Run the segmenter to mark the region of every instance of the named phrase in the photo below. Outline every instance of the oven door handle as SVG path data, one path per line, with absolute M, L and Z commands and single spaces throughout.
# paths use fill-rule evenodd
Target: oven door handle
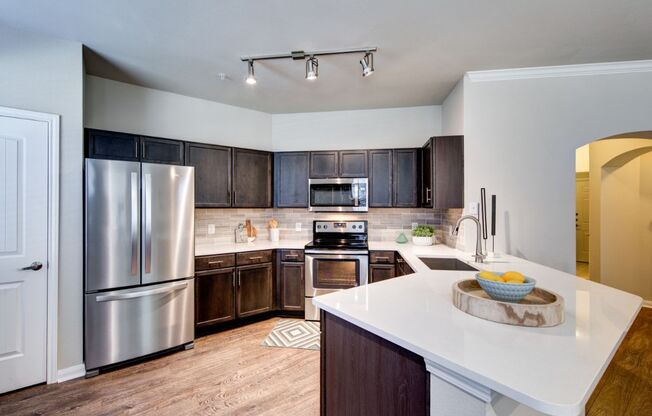
M 341 250 L 329 250 L 328 252 L 312 250 L 305 250 L 304 254 L 314 258 L 331 258 L 335 256 L 339 256 L 336 258 L 359 258 L 362 256 L 368 256 L 370 252 L 361 250 L 359 251 L 355 251 L 349 250 L 345 251 Z M 347 257 L 340 257 L 345 256 Z
M 307 254 L 306 257 L 312 259 L 324 259 L 329 260 L 327 259 L 338 260 L 362 260 L 365 258 L 361 255 L 351 255 L 347 254 L 326 254 L 322 255 L 322 254 L 317 255 L 313 254 Z

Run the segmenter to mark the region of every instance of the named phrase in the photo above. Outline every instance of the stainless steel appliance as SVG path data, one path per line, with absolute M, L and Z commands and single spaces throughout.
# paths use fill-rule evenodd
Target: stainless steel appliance
M 96 374 L 98 368 L 185 344 L 192 346 L 194 334 L 194 168 L 190 167 L 107 160 L 85 159 L 85 322 L 84 326 L 85 346 L 84 351 L 87 374 Z
M 366 285 L 368 281 L 369 253 L 368 246 L 367 221 L 313 221 L 313 241 L 305 246 L 305 320 L 320 320 L 319 309 L 311 303 L 313 297 L 361 285 Z
M 368 212 L 368 178 L 330 178 L 328 179 L 309 179 L 310 199 L 309 210 L 317 212 Z

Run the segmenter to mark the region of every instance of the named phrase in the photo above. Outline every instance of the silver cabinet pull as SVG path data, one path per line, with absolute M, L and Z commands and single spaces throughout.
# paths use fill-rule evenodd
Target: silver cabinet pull
M 41 262 L 35 261 L 36 262 L 32 262 L 29 266 L 23 267 L 19 270 L 24 271 L 37 271 L 41 269 L 42 269 L 43 265 Z
M 151 273 L 151 257 L 152 247 L 151 234 L 152 222 L 151 217 L 152 213 L 151 190 L 151 174 L 145 174 L 145 186 L 144 192 L 145 196 L 144 200 L 145 208 L 145 257 L 145 273 Z
M 131 268 L 130 272 L 132 276 L 139 274 L 138 273 L 138 224 L 139 220 L 138 215 L 138 172 L 131 172 L 131 188 L 130 192 L 131 204 Z
M 426 188 L 426 202 L 431 202 L 432 197 L 431 196 L 431 189 L 427 187 Z
M 136 292 L 132 292 L 123 294 L 107 295 L 101 295 L 96 297 L 96 302 L 103 302 L 130 299 L 144 297 L 159 294 L 169 293 L 187 288 L 188 284 L 187 282 L 180 282 L 168 286 L 145 290 Z
M 289 255 L 285 255 L 286 260 L 287 259 L 294 258 L 298 258 L 298 255 L 292 254 L 287 254 Z
M 378 256 L 377 255 L 376 260 L 381 261 L 389 261 L 389 257 L 383 256 Z
M 217 264 L 221 264 L 224 262 L 221 260 L 217 261 L 209 261 L 208 264 L 210 265 Z
M 253 257 L 249 257 L 249 260 L 259 260 L 263 258 L 262 256 L 255 256 Z
M 238 271 L 238 285 L 236 286 L 241 287 L 241 271 Z

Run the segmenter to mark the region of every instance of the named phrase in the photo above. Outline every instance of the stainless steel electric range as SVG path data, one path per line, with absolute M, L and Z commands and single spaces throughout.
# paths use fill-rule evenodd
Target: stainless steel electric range
M 305 319 L 317 321 L 321 318 L 319 309 L 312 304 L 313 297 L 344 289 L 368 284 L 369 253 L 368 244 L 367 221 L 313 221 L 313 241 L 305 246 Z

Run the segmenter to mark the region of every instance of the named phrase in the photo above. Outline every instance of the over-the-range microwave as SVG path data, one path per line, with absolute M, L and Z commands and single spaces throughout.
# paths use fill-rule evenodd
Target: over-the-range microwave
M 327 179 L 309 179 L 309 210 L 316 212 L 368 212 L 368 178 L 329 178 Z

